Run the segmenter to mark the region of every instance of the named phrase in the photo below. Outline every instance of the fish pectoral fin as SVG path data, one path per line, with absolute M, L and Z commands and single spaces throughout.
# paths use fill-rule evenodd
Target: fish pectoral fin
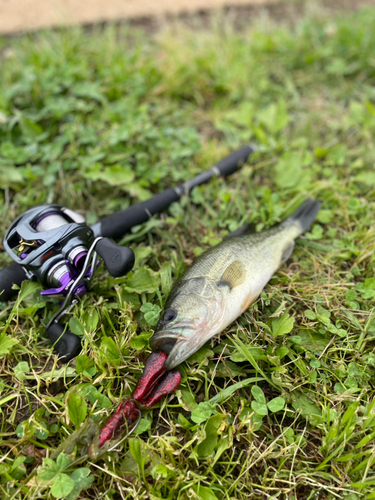
M 294 240 L 291 241 L 291 242 L 287 244 L 283 251 L 281 259 L 281 264 L 283 264 L 288 260 L 292 253 L 295 245 Z
M 235 287 L 244 283 L 246 276 L 246 270 L 244 264 L 240 260 L 236 260 L 229 265 L 224 272 L 217 284 L 218 287 L 222 287 L 227 286 L 230 290 Z

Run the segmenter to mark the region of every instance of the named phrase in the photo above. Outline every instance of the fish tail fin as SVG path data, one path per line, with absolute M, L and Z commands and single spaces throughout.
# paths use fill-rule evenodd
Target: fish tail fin
M 320 208 L 320 202 L 316 200 L 311 199 L 307 199 L 286 219 L 282 222 L 282 226 L 286 227 L 292 225 L 296 227 L 298 231 L 296 237 L 301 235 L 309 229 L 314 221 L 317 214 Z

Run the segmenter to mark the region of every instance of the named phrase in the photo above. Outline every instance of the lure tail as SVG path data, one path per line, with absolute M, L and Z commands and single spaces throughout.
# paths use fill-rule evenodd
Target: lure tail
M 97 458 L 107 451 L 109 451 L 116 445 L 115 441 L 119 439 L 127 432 L 127 436 L 131 434 L 137 426 L 141 416 L 141 411 L 152 407 L 159 402 L 161 398 L 173 392 L 179 386 L 182 377 L 180 372 L 175 369 L 168 371 L 164 366 L 167 358 L 167 354 L 161 351 L 154 351 L 146 361 L 144 371 L 139 381 L 130 398 L 121 401 L 116 410 L 106 422 L 104 426 L 99 429 L 88 450 L 88 455 L 92 458 Z

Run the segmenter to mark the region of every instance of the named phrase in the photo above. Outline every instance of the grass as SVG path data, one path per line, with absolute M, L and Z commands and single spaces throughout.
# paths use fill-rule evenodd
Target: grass
M 57 202 L 86 214 L 89 223 L 197 174 L 243 143 L 255 142 L 260 150 L 241 171 L 226 180 L 215 180 L 124 238 L 137 252 L 136 271 L 126 279 L 113 279 L 102 269 L 92 290 L 70 314 L 69 327 L 83 336 L 83 354 L 66 367 L 57 363 L 43 329 L 58 302 L 40 298 L 37 286 L 25 283 L 18 301 L 5 304 L 0 319 L 1 380 L 0 481 L 1 498 L 203 499 L 375 499 L 374 299 L 375 117 L 375 8 L 369 7 L 354 13 L 328 15 L 320 8 L 292 23 L 256 18 L 246 29 L 236 30 L 232 22 L 214 19 L 208 29 L 191 31 L 178 24 L 153 35 L 124 26 L 40 33 L 1 41 L 0 132 L 1 235 L 17 215 L 36 204 Z M 271 280 L 257 302 L 229 328 L 182 366 L 183 382 L 178 392 L 144 415 L 136 435 L 101 460 L 72 465 L 74 454 L 42 462 L 88 415 L 103 416 L 134 387 L 149 351 L 148 341 L 172 280 L 198 255 L 246 221 L 254 222 L 259 230 L 283 219 L 306 195 L 321 199 L 322 208 L 310 233 L 299 239 L 292 257 Z M 142 291 L 134 287 L 134 274 L 147 268 L 148 290 Z M 9 259 L 3 252 L 0 263 L 7 266 Z M 35 469 L 38 475 L 26 480 Z

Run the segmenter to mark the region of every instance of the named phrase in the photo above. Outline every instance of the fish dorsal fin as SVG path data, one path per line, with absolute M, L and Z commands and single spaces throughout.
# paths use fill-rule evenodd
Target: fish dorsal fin
M 256 224 L 254 223 L 247 223 L 242 226 L 234 231 L 228 234 L 225 238 L 226 239 L 230 238 L 235 237 L 243 236 L 256 233 Z
M 220 280 L 217 284 L 220 287 L 228 286 L 230 290 L 235 287 L 241 284 L 245 281 L 246 274 L 246 270 L 244 264 L 240 260 L 236 260 L 229 265 L 225 270 Z

